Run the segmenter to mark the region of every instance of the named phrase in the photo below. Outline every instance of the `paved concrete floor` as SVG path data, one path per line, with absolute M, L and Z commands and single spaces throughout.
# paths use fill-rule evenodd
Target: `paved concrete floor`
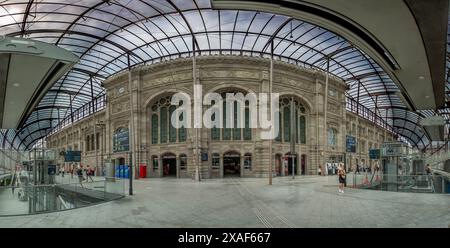
M 7 215 L 20 214 L 27 214 L 28 212 L 28 202 L 26 201 L 19 201 L 18 198 L 18 190 L 16 189 L 13 195 L 11 188 L 7 187 L 0 187 L 0 216 Z M 0 219 L 0 226 L 1 224 L 1 216 Z
M 0 227 L 263 227 L 279 227 L 283 228 L 296 227 L 442 227 L 447 228 L 450 224 L 450 195 L 383 192 L 348 188 L 344 194 L 337 194 L 336 177 L 305 176 L 293 180 L 289 178 L 275 178 L 272 186 L 267 186 L 267 179 L 249 179 L 229 178 L 196 182 L 189 179 L 144 179 L 135 182 L 135 194 L 116 201 L 79 209 L 62 212 L 29 216 L 0 217 Z

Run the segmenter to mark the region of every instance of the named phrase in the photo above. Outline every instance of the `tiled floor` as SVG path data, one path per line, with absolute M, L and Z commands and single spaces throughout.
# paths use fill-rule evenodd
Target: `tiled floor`
M 267 185 L 267 179 L 246 179 L 232 178 L 208 180 L 197 182 L 187 179 L 147 179 L 134 181 L 135 194 L 116 201 L 84 208 L 55 213 L 14 217 L 0 217 L 0 227 L 281 227 L 285 228 L 298 227 L 448 227 L 450 223 L 450 195 L 385 192 L 355 189 L 346 189 L 345 194 L 337 194 L 336 177 L 307 176 L 294 178 L 275 178 L 272 186 Z

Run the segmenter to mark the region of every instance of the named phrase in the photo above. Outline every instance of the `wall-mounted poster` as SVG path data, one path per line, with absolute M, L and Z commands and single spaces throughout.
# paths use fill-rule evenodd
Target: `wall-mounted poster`
M 120 152 L 129 151 L 129 129 L 127 128 L 119 128 L 114 132 L 113 139 L 113 151 L 116 152 Z
M 201 153 L 201 160 L 204 161 L 208 161 L 208 151 L 206 150 L 202 150 Z
M 64 153 L 65 161 L 66 162 L 81 162 L 81 151 L 67 151 Z
M 355 137 L 347 135 L 346 138 L 346 152 L 350 152 L 355 153 L 356 151 L 356 141 Z
M 370 149 L 369 152 L 369 158 L 372 159 L 379 159 L 380 157 L 380 149 Z

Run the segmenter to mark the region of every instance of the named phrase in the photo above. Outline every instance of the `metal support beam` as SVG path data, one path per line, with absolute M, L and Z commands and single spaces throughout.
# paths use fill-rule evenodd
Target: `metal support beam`
M 135 165 L 135 163 L 133 163 L 135 147 L 135 137 L 134 132 L 135 134 L 134 125 L 133 101 L 132 88 L 132 84 L 131 65 L 130 56 L 131 55 L 127 54 L 128 72 L 128 82 L 130 101 L 130 133 L 129 131 L 131 138 L 130 152 L 129 167 L 130 167 L 129 174 L 129 195 L 133 195 L 133 168 Z
M 272 99 L 273 74 L 273 70 L 274 66 L 273 62 L 274 56 L 274 44 L 273 39 L 270 44 L 270 69 L 269 76 L 270 74 L 269 85 L 269 99 Z M 269 146 L 269 185 L 272 185 L 272 176 L 273 178 L 272 171 L 272 162 L 273 164 L 272 147 L 273 140 L 274 136 L 273 129 L 271 126 L 271 132 Z M 272 115 L 273 112 L 272 108 L 272 104 L 270 100 L 269 107 L 272 125 L 276 125 L 276 123 L 274 123 L 274 115 Z
M 329 74 L 329 69 L 330 59 L 331 58 L 327 57 L 326 64 L 326 70 L 325 75 L 326 73 L 325 83 L 324 102 L 324 131 L 323 135 L 324 135 L 323 151 L 323 155 L 324 161 L 322 174 L 323 173 L 327 170 L 327 163 L 328 157 L 327 159 L 328 153 L 327 155 L 328 143 L 328 138 L 327 140 L 328 133 L 327 122 L 328 102 Z

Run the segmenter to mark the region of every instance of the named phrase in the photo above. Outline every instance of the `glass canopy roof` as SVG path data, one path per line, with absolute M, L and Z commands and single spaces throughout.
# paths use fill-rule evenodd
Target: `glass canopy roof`
M 38 140 L 47 135 L 62 119 L 70 114 L 71 104 L 73 110 L 80 108 L 94 98 L 106 93 L 100 84 L 104 79 L 128 68 L 127 56 L 130 55 L 130 66 L 154 63 L 175 58 L 192 56 L 194 42 L 199 55 L 218 54 L 260 56 L 267 56 L 270 52 L 270 41 L 274 41 L 274 53 L 277 59 L 307 67 L 326 70 L 326 58 L 330 58 L 330 73 L 345 80 L 349 85 L 348 97 L 357 101 L 387 121 L 396 133 L 405 138 L 414 146 L 423 147 L 429 144 L 429 140 L 421 127 L 417 124 L 422 114 L 408 111 L 396 93 L 400 91 L 382 68 L 363 52 L 338 35 L 316 25 L 286 16 L 260 12 L 229 10 L 211 10 L 210 0 L 67 0 L 63 1 L 49 0 L 0 0 L 0 34 L 33 39 L 55 44 L 72 52 L 81 58 L 80 63 L 56 83 L 41 101 L 20 131 L 4 130 L 1 140 L 4 146 L 13 146 L 19 148 L 29 148 Z M 447 75 L 447 91 L 450 78 Z M 91 79 L 93 87 L 91 92 Z

